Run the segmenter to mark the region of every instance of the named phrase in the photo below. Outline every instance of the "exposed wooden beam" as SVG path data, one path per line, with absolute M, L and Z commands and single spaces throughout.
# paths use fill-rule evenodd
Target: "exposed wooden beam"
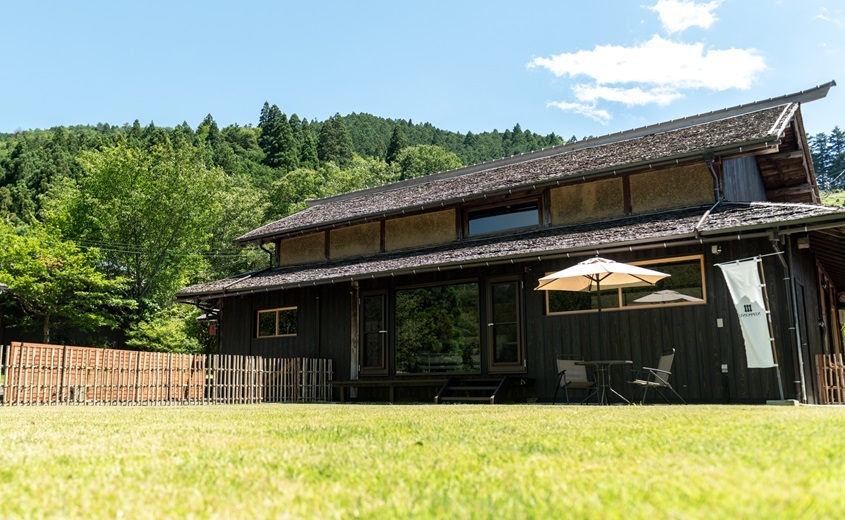
M 813 186 L 809 184 L 802 184 L 802 185 L 785 188 L 782 188 L 774 190 L 768 190 L 767 195 L 769 198 L 790 197 L 797 195 L 813 192 Z
M 792 151 L 777 153 L 771 153 L 760 158 L 760 162 L 766 162 L 783 160 L 792 159 L 804 159 L 805 155 L 802 150 L 796 150 Z

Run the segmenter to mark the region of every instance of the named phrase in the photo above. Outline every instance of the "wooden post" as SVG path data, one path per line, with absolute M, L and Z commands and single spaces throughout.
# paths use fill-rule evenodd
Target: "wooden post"
M 767 284 L 762 260 L 759 256 L 757 259 L 757 264 L 759 268 L 763 292 L 766 308 L 767 320 L 775 366 L 779 391 L 780 400 L 783 401 L 785 399 L 780 366 L 779 364 L 775 339 L 772 322 L 771 308 L 768 295 Z

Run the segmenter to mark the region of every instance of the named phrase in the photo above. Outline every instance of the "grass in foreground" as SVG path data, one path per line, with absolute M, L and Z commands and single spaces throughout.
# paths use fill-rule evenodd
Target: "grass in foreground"
M 845 511 L 845 414 L 842 409 L 814 407 L 670 406 L 639 407 L 291 405 L 119 408 L 0 408 L 0 517 L 125 518 L 353 518 L 554 518 L 839 518 Z

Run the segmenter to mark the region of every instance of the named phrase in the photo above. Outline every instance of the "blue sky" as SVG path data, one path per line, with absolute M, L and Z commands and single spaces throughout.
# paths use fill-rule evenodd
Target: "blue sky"
M 168 127 L 187 121 L 193 128 L 210 112 L 221 126 L 255 124 L 264 101 L 277 104 L 284 113 L 322 120 L 336 113 L 367 112 L 380 116 L 430 122 L 440 128 L 461 132 L 511 128 L 516 123 L 535 132 L 572 136 L 601 135 L 807 89 L 834 79 L 840 81 L 827 98 L 803 107 L 807 132 L 829 132 L 835 125 L 845 126 L 845 4 L 839 0 L 728 0 L 708 2 L 682 0 L 522 1 L 475 0 L 379 1 L 111 1 L 15 2 L 0 0 L 0 132 L 78 124 L 149 122 Z

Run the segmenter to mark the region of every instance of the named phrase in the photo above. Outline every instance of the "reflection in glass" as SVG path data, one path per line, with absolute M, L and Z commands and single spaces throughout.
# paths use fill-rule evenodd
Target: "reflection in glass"
M 297 313 L 296 309 L 283 309 L 278 311 L 278 324 L 277 335 L 293 335 L 297 334 Z
M 258 337 L 271 336 L 276 336 L 276 311 L 270 311 L 268 312 L 259 312 L 258 329 Z
M 586 311 L 584 310 L 598 309 L 598 299 L 601 298 L 601 309 L 619 307 L 619 303 L 618 290 L 614 289 L 612 290 L 602 290 L 600 294 L 593 292 L 551 291 L 547 291 L 548 301 L 548 312 L 552 313 L 559 312 Z
M 277 309 L 258 312 L 258 326 L 257 337 L 293 336 L 297 334 L 298 325 L 297 322 L 297 307 Z
M 630 288 L 622 290 L 624 305 L 645 305 L 699 302 L 704 302 L 703 286 L 701 271 L 701 265 L 698 258 L 693 260 L 663 265 L 656 264 L 648 267 L 672 275 L 660 281 L 655 286 Z
M 622 307 L 641 307 L 647 305 L 661 305 L 705 303 L 704 284 L 701 257 L 697 256 L 672 261 L 672 259 L 648 264 L 643 267 L 670 274 L 653 286 L 633 287 L 620 290 L 614 289 L 601 291 L 601 309 L 610 309 Z M 593 310 L 598 308 L 598 295 L 593 292 L 547 291 L 548 313 L 557 313 Z
M 535 226 L 539 226 L 539 211 L 537 202 L 529 202 L 492 208 L 470 212 L 468 217 L 469 223 L 468 231 L 470 236 L 508 230 Z
M 517 282 L 505 282 L 491 285 L 492 297 L 492 328 L 493 352 L 493 363 L 515 363 L 519 361 L 518 342 L 518 315 Z
M 479 298 L 477 283 L 460 284 L 397 290 L 396 295 L 396 373 L 407 374 L 457 372 L 480 372 Z
M 382 295 L 364 297 L 362 303 L 363 321 L 362 325 L 363 343 L 362 369 L 377 369 L 385 367 L 385 357 L 384 355 L 386 336 L 383 332 L 384 328 L 384 299 Z

